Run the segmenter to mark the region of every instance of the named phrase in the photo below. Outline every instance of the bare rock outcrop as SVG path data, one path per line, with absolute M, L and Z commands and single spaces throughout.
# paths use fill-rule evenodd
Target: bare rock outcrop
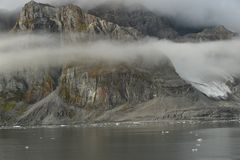
M 36 1 L 31 1 L 25 5 L 20 14 L 20 17 L 12 31 L 31 32 L 42 31 L 46 32 L 71 33 L 85 33 L 92 36 L 99 35 L 105 36 L 111 38 L 116 39 L 135 40 L 142 36 L 140 32 L 130 27 L 121 27 L 118 25 L 99 18 L 95 16 L 88 14 L 81 10 L 78 6 L 70 4 L 60 7 L 55 7 L 47 4 L 43 4 L 35 2 Z

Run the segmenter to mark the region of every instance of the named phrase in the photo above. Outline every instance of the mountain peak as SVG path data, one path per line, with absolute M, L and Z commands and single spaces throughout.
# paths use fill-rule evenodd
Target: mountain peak
M 210 41 L 223 40 L 230 39 L 238 35 L 235 33 L 225 28 L 224 26 L 220 25 L 218 26 L 210 27 L 206 28 L 201 32 L 192 34 L 188 34 L 184 36 L 179 38 L 179 40 L 184 42 L 187 41 L 192 41 L 196 42 L 203 41 Z
M 35 6 L 45 6 L 54 7 L 49 4 L 39 3 L 33 0 L 32 0 L 30 1 L 27 3 L 26 3 L 24 7 Z
M 107 3 L 103 5 L 100 5 L 90 10 L 89 9 L 89 13 L 102 18 L 106 20 L 117 24 L 121 26 L 129 27 L 133 27 L 141 32 L 145 35 L 154 37 L 158 37 L 160 39 L 175 39 L 178 35 L 178 34 L 174 29 L 171 22 L 168 18 L 161 16 L 158 15 L 144 7 L 140 5 L 133 5 L 132 7 L 128 7 L 123 5 L 118 5 L 118 6 L 114 3 Z
M 33 32 L 37 31 L 50 32 L 58 32 L 63 33 L 61 32 L 84 33 L 88 33 L 87 36 L 91 36 L 95 37 L 95 34 L 106 36 L 115 39 L 122 39 L 126 40 L 127 39 L 134 40 L 141 36 L 141 33 L 134 29 L 129 27 L 121 27 L 118 25 L 107 21 L 97 17 L 84 12 L 81 8 L 76 5 L 72 4 L 68 4 L 60 7 L 56 7 L 46 4 L 38 3 L 34 1 L 31 1 L 25 5 L 20 13 L 20 17 L 12 31 L 22 31 Z
M 175 41 L 200 41 L 229 39 L 237 35 L 230 31 L 223 26 L 216 26 L 212 27 L 208 26 L 203 27 L 181 26 L 177 24 L 176 20 L 171 17 L 165 15 L 161 15 L 159 12 L 155 12 L 143 7 L 136 5 L 133 6 L 139 6 L 134 8 L 124 6 L 124 3 L 120 3 L 120 5 L 117 5 L 118 2 L 114 3 L 107 3 L 98 6 L 90 10 L 89 9 L 89 13 L 102 18 L 106 20 L 117 24 L 121 26 L 132 27 L 138 30 L 144 34 L 152 37 L 156 37 L 160 39 L 169 39 Z
M 232 31 L 228 30 L 225 26 L 221 25 L 218 26 L 206 28 L 205 30 L 202 31 L 207 33 L 208 32 L 214 32 L 220 34 L 234 34 Z
M 25 5 L 31 5 L 38 4 L 36 1 L 32 0 Z

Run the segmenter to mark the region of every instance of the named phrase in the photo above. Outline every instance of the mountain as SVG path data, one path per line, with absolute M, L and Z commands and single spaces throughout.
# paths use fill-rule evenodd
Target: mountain
M 31 1 L 24 6 L 23 10 L 20 14 L 20 17 L 13 29 L 14 32 L 21 31 L 25 31 L 26 32 L 31 31 L 35 31 L 33 32 L 44 30 L 44 31 L 65 33 L 68 32 L 78 32 L 85 33 L 93 37 L 97 34 L 98 35 L 102 35 L 110 38 L 119 39 L 134 40 L 138 39 L 141 35 L 138 31 L 130 27 L 121 27 L 115 24 L 86 13 L 77 6 L 71 4 L 60 7 L 55 7 L 47 4 L 43 4 L 35 2 L 36 1 Z
M 230 39 L 237 36 L 237 34 L 228 30 L 223 26 L 217 26 L 215 27 L 210 27 L 206 28 L 202 31 L 198 33 L 195 33 L 187 34 L 177 39 L 179 41 L 187 42 L 188 41 L 197 41 L 195 42 L 204 41 L 208 41 L 225 40 Z
M 145 57 L 138 57 L 132 63 L 121 62 L 115 64 L 104 61 L 99 61 L 92 63 L 83 62 L 68 64 L 59 67 L 37 68 L 28 68 L 0 75 L 0 124 L 6 125 L 19 124 L 17 125 L 70 124 L 96 122 L 130 121 L 149 120 L 172 119 L 233 119 L 239 117 L 240 111 L 239 105 L 240 101 L 238 97 L 240 87 L 237 81 L 228 85 L 235 93 L 224 99 L 215 99 L 208 97 L 183 80 L 177 73 L 174 67 L 168 57 L 161 55 L 161 57 L 156 57 L 156 63 Z M 170 22 L 161 18 L 149 11 L 141 10 L 135 12 L 132 10 L 127 10 L 121 13 L 104 10 L 99 13 L 91 11 L 87 13 L 77 6 L 71 4 L 57 7 L 32 1 L 24 6 L 16 23 L 11 32 L 25 32 L 29 33 L 42 32 L 47 32 L 59 34 L 72 39 L 71 34 L 78 35 L 85 34 L 93 39 L 101 36 L 117 40 L 129 41 L 141 39 L 145 36 L 152 36 L 160 38 L 172 38 L 176 40 L 183 38 L 189 38 L 189 35 L 182 36 L 175 31 Z M 199 33 L 191 33 L 190 39 L 198 40 L 205 36 L 207 40 L 218 39 L 231 38 L 231 33 L 222 27 L 213 29 L 206 29 Z M 107 11 L 108 16 L 104 18 L 105 12 L 103 11 Z M 78 38 L 74 41 L 81 43 Z M 114 17 L 113 20 L 107 17 Z
M 160 39 L 169 39 L 175 41 L 180 41 L 184 42 L 188 41 L 205 41 L 222 40 L 232 38 L 238 34 L 232 32 L 228 30 L 222 26 L 214 26 L 198 27 L 200 28 L 195 27 L 179 25 L 175 20 L 170 17 L 164 16 L 151 11 L 144 7 L 139 5 L 131 6 L 126 6 L 120 3 L 114 2 L 116 3 L 106 3 L 98 6 L 88 11 L 88 13 L 92 14 L 106 20 L 117 24 L 121 26 L 128 27 L 132 27 L 136 29 L 145 35 L 151 36 L 152 37 L 156 37 Z
M 106 20 L 117 24 L 121 26 L 130 27 L 132 27 L 138 30 L 145 35 L 157 37 L 161 39 L 165 38 L 166 39 L 173 39 L 177 37 L 178 37 L 178 33 L 174 30 L 174 27 L 171 21 L 166 17 L 159 16 L 141 6 L 135 7 L 130 7 L 130 8 L 118 3 L 106 3 L 88 11 L 91 14 L 97 16 Z

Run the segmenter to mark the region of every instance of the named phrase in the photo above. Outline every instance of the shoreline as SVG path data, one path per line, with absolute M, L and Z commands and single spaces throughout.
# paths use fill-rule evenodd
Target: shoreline
M 240 126 L 240 119 L 235 119 L 231 120 L 173 120 L 143 121 L 136 121 L 116 122 L 107 122 L 91 123 L 67 124 L 63 124 L 55 125 L 57 124 L 49 125 L 43 125 L 23 126 L 18 125 L 6 126 L 0 126 L 0 130 L 17 129 L 39 129 L 43 128 L 48 129 L 70 128 L 127 128 L 131 129 L 132 128 L 142 128 L 161 127 L 169 127 L 177 125 L 181 127 L 181 126 L 190 127 L 195 127 L 200 125 L 201 126 L 206 124 L 209 125 L 229 124 L 238 125 Z

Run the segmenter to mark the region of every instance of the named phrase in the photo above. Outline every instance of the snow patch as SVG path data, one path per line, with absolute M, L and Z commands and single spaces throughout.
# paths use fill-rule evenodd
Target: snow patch
M 205 83 L 201 83 L 191 82 L 192 86 L 199 90 L 199 91 L 203 93 L 209 97 L 220 99 L 227 99 L 232 92 L 230 88 L 226 84 L 222 82 L 212 81 L 213 82 Z

